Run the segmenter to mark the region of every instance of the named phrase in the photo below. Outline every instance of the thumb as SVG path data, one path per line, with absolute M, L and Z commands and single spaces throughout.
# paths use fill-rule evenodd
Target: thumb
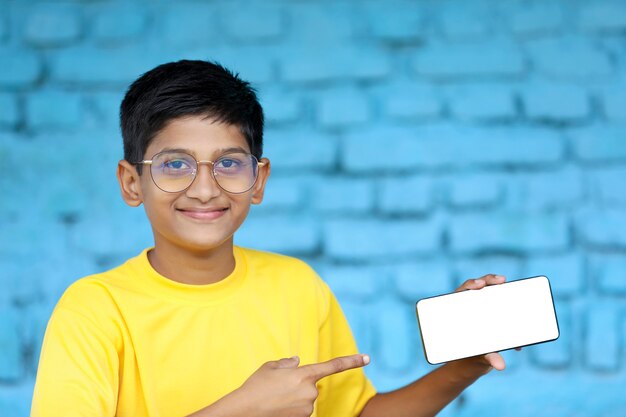
M 294 357 L 287 358 L 283 358 L 277 361 L 275 361 L 275 367 L 278 368 L 297 368 L 299 364 L 300 360 L 298 356 L 292 356 Z

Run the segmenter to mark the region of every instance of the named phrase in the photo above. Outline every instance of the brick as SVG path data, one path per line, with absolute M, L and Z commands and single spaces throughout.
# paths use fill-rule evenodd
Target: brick
M 525 264 L 523 275 L 527 277 L 543 275 L 548 277 L 550 281 L 552 292 L 555 297 L 564 298 L 575 297 L 583 294 L 586 289 L 585 263 L 582 254 L 578 253 L 570 253 L 562 255 L 540 256 L 529 257 Z
M 82 26 L 80 9 L 69 5 L 49 4 L 41 4 L 36 6 L 29 14 L 26 19 L 24 30 L 24 36 L 26 41 L 37 46 L 57 46 L 66 45 L 79 39 L 82 33 Z
M 559 32 L 563 28 L 564 16 L 562 5 L 555 2 L 534 2 L 521 4 L 508 16 L 510 22 L 509 26 L 512 32 L 518 36 L 538 36 L 547 35 Z
M 358 124 L 362 124 L 368 121 L 370 117 L 370 108 L 367 96 L 357 92 L 351 91 L 342 91 L 338 92 L 333 92 L 321 98 L 319 103 L 318 120 L 322 127 L 333 128 L 345 127 Z
M 616 85 L 615 88 L 608 89 L 601 95 L 604 107 L 604 113 L 608 119 L 622 122 L 626 121 L 626 96 L 622 93 L 626 87 L 626 83 L 622 85 Z
M 47 240 L 42 238 L 33 240 L 33 236 L 66 236 L 64 228 L 58 223 L 48 218 L 44 218 L 39 211 L 25 207 L 23 203 L 20 208 L 22 209 L 21 216 L 15 219 L 4 219 L 1 225 L 2 229 L 2 235 L 10 238 L 0 239 L 0 254 L 9 257 L 14 257 L 20 260 L 32 255 L 32 253 L 44 253 L 49 250 Z M 34 222 L 32 219 L 38 219 Z
M 416 322 L 414 310 L 412 303 L 402 303 L 388 298 L 376 304 L 375 308 L 378 313 L 375 318 L 376 322 L 376 340 L 385 341 L 379 345 L 377 351 L 377 359 L 384 370 L 388 372 L 406 372 L 414 363 L 418 347 L 420 346 L 416 329 Z
M 40 91 L 30 95 L 26 102 L 26 122 L 29 128 L 33 129 L 54 128 L 74 128 L 78 127 L 83 119 L 83 111 L 82 113 L 83 100 L 80 94 L 59 91 Z
M 354 213 L 366 213 L 372 210 L 374 206 L 374 187 L 373 182 L 366 180 L 329 177 L 323 179 L 315 184 L 311 198 L 311 205 L 317 210 L 327 213 L 341 213 L 345 212 Z
M 527 348 L 532 362 L 536 367 L 551 369 L 565 369 L 571 366 L 573 361 L 573 348 L 575 341 L 573 334 L 572 314 L 568 304 L 560 303 L 557 299 L 555 306 L 560 335 L 556 341 L 532 346 Z
M 591 201 L 599 201 L 604 207 L 614 207 L 619 206 L 626 207 L 626 184 L 623 179 L 626 178 L 626 168 L 620 166 L 616 167 L 611 167 L 592 171 L 588 174 L 590 183 L 590 190 L 592 194 L 590 197 Z
M 521 92 L 522 101 L 523 101 L 526 114 L 531 120 L 564 123 L 580 121 L 588 117 L 590 112 L 589 99 L 586 92 L 582 87 L 571 85 L 564 85 L 547 84 L 543 85 L 530 85 Z
M 32 167 L 33 162 L 28 153 L 24 151 L 24 144 L 22 135 L 15 133 L 2 133 L 0 130 L 0 189 L 2 189 L 3 197 L 0 201 L 0 211 L 3 215 L 3 219 L 8 222 L 13 220 L 19 217 L 19 213 L 23 213 L 25 208 L 23 202 L 24 194 L 24 190 L 29 188 L 31 184 L 36 187 L 37 182 L 28 179 L 31 169 L 27 170 L 17 170 L 13 168 L 24 163 L 23 161 L 28 160 Z M 2 246 L 2 241 L 0 238 L 0 249 Z
M 428 260 L 406 262 L 393 266 L 391 273 L 398 293 L 405 299 L 409 301 L 416 302 L 421 298 L 447 293 L 453 290 L 452 272 L 448 262 L 442 259 Z
M 29 87 L 35 84 L 40 78 L 42 74 L 42 63 L 40 59 L 35 53 L 27 51 L 23 49 L 12 49 L 0 48 L 0 61 L 2 64 L 0 67 L 0 87 L 17 88 Z
M 626 142 L 623 137 L 626 137 L 626 127 L 617 125 L 594 125 L 589 127 L 571 131 L 569 135 L 572 141 L 574 155 L 580 160 L 587 162 L 603 162 L 618 161 L 626 159 Z
M 420 50 L 412 63 L 413 70 L 419 75 L 430 78 L 438 79 L 515 78 L 522 76 L 525 71 L 524 59 L 517 45 L 508 41 L 493 39 L 493 40 L 461 44 L 432 44 Z
M 345 70 L 337 61 L 340 57 L 340 52 L 334 48 L 329 49 L 318 45 L 311 45 L 310 47 L 304 48 L 295 48 L 285 55 L 280 61 L 281 76 L 285 81 L 290 82 L 306 83 L 317 82 L 326 82 L 339 79 L 345 76 Z
M 424 29 L 424 19 L 422 7 L 419 5 L 405 2 L 394 4 L 393 8 L 386 4 L 366 4 L 366 14 L 370 32 L 374 38 L 393 43 L 414 43 L 420 40 L 425 36 Z
M 290 38 L 297 43 L 316 44 L 323 44 L 327 45 L 341 40 L 345 40 L 353 36 L 356 30 L 356 20 L 354 17 L 354 8 L 349 3 L 334 3 L 321 5 L 316 3 L 296 3 L 291 5 L 287 10 L 290 26 Z
M 261 103 L 263 107 L 265 117 L 268 124 L 279 124 L 295 122 L 300 118 L 302 111 L 302 104 L 300 98 L 291 94 L 276 91 L 267 93 L 261 91 Z
M 335 219 L 327 222 L 324 226 L 324 240 L 323 245 L 325 254 L 333 259 L 344 260 L 385 260 L 392 256 L 401 257 L 432 253 L 438 249 L 441 237 L 441 227 L 437 221 L 394 220 L 386 221 L 371 219 Z
M 588 368 L 595 371 L 617 371 L 621 363 L 621 351 L 624 339 L 620 336 L 621 328 L 620 315 L 617 306 L 614 306 L 609 303 L 604 303 L 591 306 L 587 309 L 585 325 L 586 329 L 586 339 L 584 340 L 585 356 L 585 363 Z
M 503 195 L 504 188 L 502 182 L 497 176 L 488 174 L 472 174 L 449 178 L 445 188 L 445 198 L 448 205 L 457 208 L 473 208 L 493 206 L 501 202 Z
M 393 88 L 386 88 L 379 99 L 382 103 L 384 113 L 390 118 L 398 120 L 424 119 L 433 118 L 440 116 L 442 108 L 442 101 L 433 88 L 425 87 L 415 87 L 406 85 L 404 86 L 400 85 Z
M 321 172 L 328 171 L 335 166 L 338 143 L 336 139 L 332 136 L 320 133 L 316 133 L 311 131 L 290 129 L 291 130 L 267 130 L 265 137 L 265 153 L 271 160 L 276 170 L 291 170 L 300 172 L 305 171 L 310 171 Z
M 27 256 L 22 254 L 7 254 L 0 251 L 0 262 L 2 266 L 3 273 L 0 277 L 0 284 L 4 290 L 0 294 L 0 308 L 15 305 L 17 301 L 24 298 L 18 293 L 22 288 L 20 287 L 21 281 L 24 277 L 24 272 L 25 268 L 24 263 L 26 260 Z M 7 225 L 3 224 L 3 231 L 5 230 L 9 233 L 14 231 L 15 228 Z
M 319 226 L 313 218 L 301 215 L 294 216 L 265 215 L 252 213 L 238 231 L 235 237 L 235 243 L 242 246 L 293 255 L 297 255 L 313 253 L 319 248 L 320 239 Z
M 456 88 L 451 92 L 449 100 L 452 114 L 458 118 L 464 120 L 489 121 L 510 120 L 516 117 L 516 111 L 513 100 L 513 93 L 511 88 L 498 85 L 483 84 L 464 87 Z
M 626 5 L 621 1 L 610 1 L 604 1 L 581 4 L 579 19 L 580 26 L 585 30 L 596 32 L 622 32 L 626 27 Z
M 284 19 L 279 8 L 275 7 L 262 7 L 254 5 L 246 8 L 236 7 L 232 7 L 224 12 L 222 21 L 230 37 L 239 41 L 266 41 L 275 39 L 281 36 L 284 31 Z
M 568 37 L 544 39 L 527 44 L 528 52 L 535 69 L 538 73 L 559 79 L 566 78 L 572 79 L 589 78 L 598 78 L 610 76 L 613 70 L 608 54 L 600 49 L 586 37 Z
M 340 155 L 342 167 L 349 172 L 360 173 L 376 173 L 382 171 L 406 171 L 419 165 L 416 155 L 420 150 L 420 142 L 418 142 L 416 132 L 412 129 L 388 126 L 372 126 L 367 129 L 359 130 L 346 135 Z M 384 145 L 393 137 L 394 147 L 388 147 Z M 386 149 L 383 155 L 381 149 Z
M 340 47 L 335 44 L 329 45 L 315 43 L 304 48 L 300 45 L 286 51 L 279 60 L 282 78 L 287 82 L 302 83 L 314 83 L 327 82 L 347 79 L 368 80 L 376 80 L 386 77 L 391 71 L 391 60 L 388 54 L 374 47 L 368 46 L 344 46 Z
M 595 254 L 590 257 L 590 277 L 596 288 L 599 293 L 606 296 L 621 295 L 626 295 L 626 276 L 623 271 L 626 271 L 626 257 L 621 254 Z
M 566 249 L 570 245 L 569 226 L 566 216 L 559 214 L 530 214 L 512 213 L 469 214 L 456 216 L 451 219 L 449 226 L 450 247 L 455 252 L 471 253 L 492 252 L 533 253 L 544 251 L 558 251 Z
M 490 32 L 490 17 L 485 8 L 477 7 L 477 4 L 464 3 L 460 3 L 452 7 L 446 8 L 440 17 L 443 34 L 446 38 L 453 40 L 461 40 L 466 41 L 469 39 L 483 38 Z
M 105 209 L 101 207 L 89 207 L 81 216 L 79 220 L 72 228 L 69 235 L 69 244 L 71 249 L 85 256 L 92 256 L 98 258 L 102 258 L 118 256 L 124 256 L 129 257 L 135 255 L 145 248 L 153 245 L 153 235 L 143 209 L 131 209 L 118 200 L 108 204 Z
M 2 109 L 2 112 L 0 112 L 0 127 L 7 127 L 12 128 L 16 126 L 19 122 L 20 118 L 20 110 L 19 112 L 17 97 L 11 94 L 5 93 L 0 93 L 0 109 Z
M 125 92 L 120 91 L 118 92 L 113 92 L 91 93 L 89 96 L 89 107 L 92 109 L 96 119 L 100 125 L 107 126 L 116 126 L 119 122 L 119 108 Z
M 4 416 L 19 417 L 28 417 L 30 414 L 30 406 L 32 401 L 32 397 L 34 389 L 34 378 L 18 384 L 5 384 L 0 389 L 0 410 L 2 410 Z
M 415 176 L 391 177 L 381 180 L 378 197 L 379 209 L 382 213 L 391 214 L 403 214 L 426 213 L 434 206 L 435 190 L 435 185 L 432 178 L 425 177 L 420 175 Z
M 593 209 L 583 210 L 576 214 L 576 230 L 582 241 L 586 244 L 595 247 L 611 249 L 622 248 L 626 248 L 626 237 L 622 232 L 626 226 L 626 211 L 622 211 L 609 208 L 603 209 Z
M 4 16 L 0 16 L 0 42 L 3 42 L 8 36 L 9 30 L 9 26 L 8 21 Z
M 208 59 L 216 61 L 240 75 L 242 79 L 254 84 L 267 83 L 274 80 L 274 65 L 272 55 L 262 47 L 246 46 L 242 46 L 237 48 L 227 47 L 213 49 L 208 57 L 204 52 L 194 58 L 203 59 Z M 189 59 L 194 59 L 193 54 Z
M 54 246 L 54 250 L 48 250 L 45 255 L 43 264 L 46 269 L 40 272 L 47 278 L 43 281 L 36 284 L 40 287 L 41 298 L 30 304 L 27 316 L 29 326 L 35 327 L 26 329 L 28 333 L 25 340 L 30 343 L 34 343 L 35 348 L 40 346 L 32 340 L 38 340 L 41 330 L 38 326 L 46 323 L 51 311 L 67 288 L 79 278 L 103 271 L 102 265 L 99 265 L 97 257 L 87 255 L 77 256 L 75 250 L 65 244 L 70 234 L 67 228 L 63 234 L 44 239 L 49 246 Z M 129 257 L 140 253 L 138 251 L 134 253 L 128 253 Z M 58 243 L 63 241 L 63 245 Z
M 565 210 L 583 203 L 585 198 L 584 185 L 584 178 L 581 171 L 571 167 L 548 172 L 509 175 L 504 183 L 506 199 L 506 206 L 511 209 L 516 210 L 541 211 L 549 211 L 557 209 Z
M 120 147 L 121 139 L 111 139 L 119 136 L 119 132 L 83 130 L 72 133 L 64 132 L 52 133 L 45 129 L 39 134 L 29 136 L 27 140 L 19 141 L 12 147 L 11 157 L 15 164 L 28 160 L 30 164 L 30 169 L 13 173 L 19 177 L 20 185 L 28 184 L 33 187 L 33 198 L 41 203 L 42 212 L 46 212 L 47 208 L 44 204 L 44 198 L 52 189 L 57 190 L 57 181 L 59 186 L 58 190 L 64 189 L 69 190 L 74 189 L 73 197 L 91 199 L 96 193 L 114 183 L 115 189 L 115 201 L 119 201 L 119 192 L 114 173 L 114 169 L 120 156 L 121 151 Z M 88 142 L 91 154 L 99 156 L 96 160 L 85 157 L 85 147 Z M 51 182 L 49 191 L 44 187 L 40 187 L 41 181 L 45 176 Z M 61 206 L 68 203 L 62 201 L 52 202 Z M 49 152 L 52 146 L 56 152 Z M 92 185 L 98 183 L 98 188 Z M 80 171 L 80 175 L 75 174 Z
M 476 279 L 488 274 L 496 274 L 505 276 L 508 281 L 514 280 L 523 276 L 522 271 L 522 262 L 517 256 L 493 255 L 486 255 L 484 256 L 468 258 L 456 258 L 453 269 L 454 279 L 453 287 L 456 289 L 469 279 Z
M 346 75 L 348 79 L 363 81 L 378 81 L 384 79 L 390 75 L 394 67 L 390 54 L 386 50 L 368 46 L 358 46 L 353 48 L 343 49 L 342 60 L 343 71 Z
M 374 299 L 379 293 L 381 288 L 386 284 L 387 277 L 383 269 L 369 266 L 348 266 L 326 265 L 320 269 L 320 274 L 329 285 L 338 298 L 342 300 L 348 300 L 364 302 Z
M 48 175 L 45 189 L 40 189 L 36 200 L 41 208 L 42 213 L 53 219 L 58 219 L 73 218 L 79 216 L 87 210 L 89 206 L 89 197 L 86 192 L 76 192 L 82 188 L 74 181 L 70 180 L 72 173 L 64 173 L 66 174 Z M 66 164 L 72 164 L 68 160 Z
M 25 309 L 21 318 L 21 337 L 24 342 L 24 349 L 28 352 L 26 364 L 26 370 L 28 374 L 32 375 L 36 374 L 38 362 L 45 332 L 48 321 L 52 313 L 54 304 L 36 304 Z
M 177 2 L 176 5 L 169 5 L 161 10 L 159 14 L 160 19 L 157 23 L 160 42 L 166 45 L 177 47 L 192 47 L 218 43 L 222 36 L 217 29 L 217 9 L 214 5 L 197 3 Z
M 145 47 L 141 48 L 136 46 L 101 49 L 90 46 L 79 46 L 81 47 L 64 48 L 51 57 L 50 66 L 50 78 L 52 82 L 75 85 L 88 85 L 107 86 L 116 85 L 125 87 L 142 74 L 163 62 L 163 57 L 149 52 Z
M 91 35 L 96 41 L 104 43 L 114 43 L 126 41 L 140 37 L 146 30 L 148 21 L 148 17 L 146 11 L 137 6 L 125 4 L 121 5 L 104 5 L 97 10 L 94 15 L 91 30 Z
M 8 382 L 18 380 L 23 375 L 21 352 L 21 344 L 19 312 L 12 308 L 0 308 L 0 381 Z
M 273 178 L 271 177 L 266 186 L 263 201 L 259 208 L 272 211 L 279 210 L 295 210 L 301 207 L 303 200 L 303 187 L 301 178 Z
M 532 128 L 480 128 L 465 126 L 442 125 L 424 126 L 416 129 L 383 126 L 374 126 L 362 131 L 355 131 L 345 136 L 343 152 L 340 153 L 342 165 L 348 172 L 400 172 L 418 168 L 438 168 L 454 166 L 458 167 L 487 165 L 491 168 L 495 165 L 535 165 L 560 161 L 563 157 L 564 145 L 560 135 L 549 130 Z M 385 145 L 392 137 L 395 145 L 390 148 Z M 385 154 L 380 153 L 384 147 Z

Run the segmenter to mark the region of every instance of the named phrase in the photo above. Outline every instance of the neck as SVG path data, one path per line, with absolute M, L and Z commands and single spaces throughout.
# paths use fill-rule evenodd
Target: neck
M 233 244 L 232 239 L 211 250 L 195 251 L 172 245 L 165 245 L 155 242 L 155 248 L 148 253 L 148 258 L 152 266 L 158 273 L 171 280 L 185 284 L 200 285 L 212 284 L 222 280 L 232 273 L 235 267 L 235 261 L 233 253 Z

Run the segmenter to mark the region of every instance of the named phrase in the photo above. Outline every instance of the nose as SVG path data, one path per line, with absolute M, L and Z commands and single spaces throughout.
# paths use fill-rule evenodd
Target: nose
M 209 164 L 198 164 L 197 173 L 190 187 L 186 191 L 186 195 L 191 198 L 195 198 L 204 203 L 209 201 L 213 198 L 218 196 L 221 192 L 221 188 L 217 184 L 212 174 L 213 165 Z

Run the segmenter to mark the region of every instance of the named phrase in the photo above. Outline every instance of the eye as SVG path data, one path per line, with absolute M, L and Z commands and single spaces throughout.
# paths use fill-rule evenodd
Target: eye
M 174 154 L 162 153 L 155 161 L 162 175 L 173 176 L 184 176 L 192 174 L 196 167 L 195 161 L 191 156 L 173 153 Z
M 239 158 L 233 157 L 229 157 L 225 158 L 222 158 L 215 162 L 215 168 L 220 171 L 234 171 L 240 169 L 244 165 L 243 161 Z
M 181 159 L 173 159 L 171 160 L 167 160 L 163 162 L 163 167 L 166 169 L 176 170 L 192 168 L 191 167 L 187 160 Z

